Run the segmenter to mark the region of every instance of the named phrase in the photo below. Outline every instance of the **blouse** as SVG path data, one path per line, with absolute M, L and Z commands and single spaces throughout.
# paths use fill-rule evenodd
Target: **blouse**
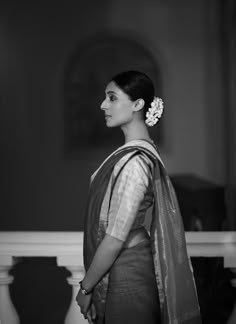
M 118 176 L 114 186 L 111 201 L 109 201 L 109 189 L 105 195 L 101 210 L 107 211 L 106 228 L 106 233 L 120 240 L 125 241 L 127 238 L 130 231 L 143 227 L 145 224 L 145 216 L 148 209 L 153 203 L 152 177 L 153 163 L 148 157 L 149 156 L 139 154 L 130 159 L 126 164 Z M 120 165 L 124 164 L 129 158 L 131 154 L 127 154 L 120 160 L 114 168 L 109 185 L 111 186 L 120 169 Z M 104 213 L 101 213 L 101 218 Z

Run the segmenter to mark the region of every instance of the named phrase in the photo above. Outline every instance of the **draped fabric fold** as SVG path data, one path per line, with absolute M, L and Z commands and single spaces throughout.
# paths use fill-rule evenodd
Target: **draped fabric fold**
M 158 162 L 158 166 L 155 167 L 154 185 L 155 203 L 153 213 L 151 228 L 151 237 L 155 268 L 161 306 L 162 320 L 163 323 L 180 324 L 196 324 L 201 323 L 200 313 L 195 284 L 190 261 L 187 254 L 185 235 L 181 216 L 175 192 L 168 175 L 162 163 Z
M 118 173 L 117 178 L 128 161 L 138 154 L 147 154 L 154 164 L 153 184 L 154 196 L 154 205 L 150 232 L 152 249 L 157 283 L 161 307 L 162 319 L 163 324 L 201 324 L 199 307 L 193 275 L 190 262 L 187 254 L 184 230 L 176 196 L 174 190 L 164 166 L 158 154 L 140 145 L 141 146 L 127 146 L 117 151 L 107 159 L 99 169 L 90 185 L 85 217 L 84 240 L 84 264 L 86 272 L 89 267 L 98 246 L 105 235 L 106 227 L 100 220 L 100 213 L 103 200 L 115 165 L 124 155 L 129 154 L 129 159 L 123 164 Z M 106 297 L 109 279 L 109 272 L 103 278 L 97 285 L 94 290 L 93 299 L 98 313 L 99 323 L 103 323 L 103 319 L 106 303 Z M 110 187 L 110 200 L 111 198 L 116 178 Z

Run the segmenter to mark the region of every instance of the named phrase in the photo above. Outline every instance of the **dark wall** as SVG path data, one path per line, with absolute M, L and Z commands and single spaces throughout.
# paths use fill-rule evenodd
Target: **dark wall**
M 64 116 L 64 73 L 70 59 L 81 43 L 105 32 L 116 33 L 124 36 L 133 35 L 134 40 L 148 47 L 161 69 L 163 92 L 166 108 L 162 124 L 164 136 L 162 150 L 169 173 L 192 173 L 224 183 L 224 159 L 222 139 L 223 126 L 221 102 L 222 98 L 218 78 L 219 58 L 217 28 L 217 11 L 213 5 L 210 26 L 206 23 L 208 8 L 204 1 L 194 2 L 183 0 L 176 5 L 171 1 L 106 1 L 59 1 L 56 5 L 51 1 L 12 1 L 0 4 L 0 40 L 1 44 L 0 61 L 1 72 L 0 77 L 0 104 L 1 184 L 1 213 L 0 230 L 82 230 L 85 204 L 90 175 L 113 147 L 107 147 L 90 150 L 79 149 L 76 158 L 65 157 Z M 214 113 L 214 127 L 211 116 L 212 109 Z M 210 60 L 212 69 L 207 68 Z M 212 40 L 209 44 L 207 36 Z M 211 84 L 211 92 L 207 92 Z
M 80 40 L 88 35 L 106 27 L 105 7 L 107 1 L 102 1 L 99 5 L 91 1 L 84 1 L 58 2 L 56 6 L 51 2 L 11 1 L 1 9 L 1 36 L 3 52 L 1 52 L 1 81 L 3 85 L 1 103 L 1 132 L 2 178 L 1 229 L 25 230 L 81 230 L 82 218 L 80 212 L 83 208 L 84 196 L 87 191 L 89 176 L 91 169 L 82 157 L 76 161 L 64 161 L 63 132 L 63 80 L 64 68 L 69 57 Z

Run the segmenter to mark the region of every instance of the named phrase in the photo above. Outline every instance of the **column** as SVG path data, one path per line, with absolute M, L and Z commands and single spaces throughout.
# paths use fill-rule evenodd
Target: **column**
M 84 275 L 84 268 L 82 264 L 82 256 L 80 255 L 72 255 L 70 256 L 58 256 L 57 258 L 57 262 L 58 266 L 63 266 L 67 268 L 71 273 L 73 275 L 67 279 L 68 283 L 72 286 L 72 296 L 71 303 L 68 310 L 65 320 L 65 324 L 88 324 L 87 320 L 85 320 L 83 316 L 80 312 L 80 309 L 75 300 L 77 294 L 79 290 L 79 281 L 83 279 Z
M 18 315 L 12 302 L 11 299 L 9 291 L 9 284 L 13 283 L 14 278 L 13 277 L 9 275 L 9 271 L 12 267 L 14 265 L 14 261 L 13 257 L 7 256 L 1 256 L 0 254 L 0 323 L 3 324 L 9 324 L 7 323 L 16 324 L 20 324 L 20 321 Z
M 233 244 L 232 246 L 229 246 L 229 253 L 232 248 L 232 255 L 224 257 L 224 267 L 226 268 L 230 268 L 232 272 L 236 275 L 236 262 L 235 251 L 234 253 L 235 248 Z M 227 322 L 227 324 L 235 324 L 236 322 L 236 299 L 235 302 L 234 308 Z M 231 280 L 231 283 L 234 288 L 236 288 L 236 278 L 235 278 Z
M 234 308 L 232 312 L 230 317 L 229 318 L 227 322 L 227 324 L 235 324 L 236 322 L 236 299 L 235 302 Z M 233 286 L 236 290 L 236 278 L 235 278 L 231 280 L 232 287 Z M 236 268 L 234 268 L 232 269 L 231 267 L 232 272 L 234 272 L 235 274 L 236 275 Z

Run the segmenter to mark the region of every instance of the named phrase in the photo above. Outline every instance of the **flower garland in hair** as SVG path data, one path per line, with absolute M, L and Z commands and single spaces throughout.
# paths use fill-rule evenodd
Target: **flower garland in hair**
M 152 100 L 151 106 L 146 113 L 146 118 L 145 123 L 149 126 L 151 127 L 155 125 L 161 117 L 163 112 L 164 106 L 163 101 L 162 99 L 158 97 L 154 97 L 153 102 Z

